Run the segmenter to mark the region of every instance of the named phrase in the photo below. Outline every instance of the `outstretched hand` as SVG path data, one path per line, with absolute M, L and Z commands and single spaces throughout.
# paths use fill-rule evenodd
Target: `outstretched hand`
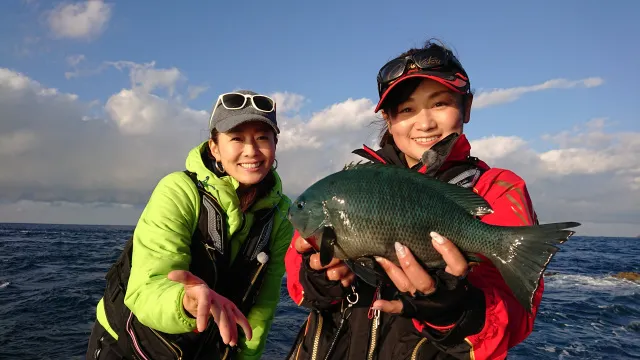
M 397 266 L 387 259 L 379 258 L 375 258 L 386 272 L 389 277 L 400 292 L 405 292 L 415 296 L 417 292 L 427 295 L 434 293 L 436 290 L 436 282 L 417 261 L 409 249 L 396 241 L 395 245 L 396 253 L 401 267 Z M 447 265 L 445 271 L 450 274 L 456 276 L 462 276 L 467 273 L 469 266 L 459 249 L 449 240 L 434 232 L 431 232 L 432 244 L 437 251 L 441 254 L 444 260 Z M 403 310 L 403 303 L 399 300 L 376 300 L 372 307 L 388 313 L 401 314 Z
M 233 302 L 210 289 L 204 281 L 190 272 L 183 270 L 173 270 L 168 275 L 168 279 L 183 284 L 185 289 L 184 296 L 182 301 L 184 309 L 196 318 L 197 328 L 199 332 L 203 332 L 207 326 L 209 315 L 213 316 L 215 322 L 218 326 L 223 342 L 232 346 L 237 345 L 238 337 L 237 324 L 241 326 L 245 334 L 246 338 L 250 340 L 252 336 L 252 330 L 250 324 L 246 318 Z

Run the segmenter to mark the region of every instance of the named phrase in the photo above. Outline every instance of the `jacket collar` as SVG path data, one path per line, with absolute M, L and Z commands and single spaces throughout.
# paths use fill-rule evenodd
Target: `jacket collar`
M 457 162 L 464 162 L 469 158 L 471 147 L 469 142 L 464 134 L 453 133 L 438 142 L 430 149 L 424 153 L 420 162 L 410 168 L 419 172 L 434 176 L 437 171 L 445 170 Z M 375 162 L 381 162 L 387 164 L 391 164 L 408 167 L 404 156 L 395 145 L 388 144 L 376 151 L 364 145 L 362 149 L 353 150 L 353 153 L 361 156 Z

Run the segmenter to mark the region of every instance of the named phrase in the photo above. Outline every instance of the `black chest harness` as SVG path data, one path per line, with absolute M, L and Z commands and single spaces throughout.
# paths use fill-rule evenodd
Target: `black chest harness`
M 269 246 L 276 208 L 259 210 L 254 213 L 254 221 L 246 238 L 233 261 L 231 261 L 231 246 L 226 223 L 226 214 L 215 199 L 204 188 L 203 184 L 198 181 L 195 173 L 184 171 L 194 183 L 200 196 L 200 211 L 197 227 L 192 235 L 191 244 L 191 260 L 189 271 L 206 282 L 210 288 L 233 302 L 246 316 L 254 304 L 263 282 L 270 251 Z M 132 238 L 127 241 L 121 254 L 106 275 L 107 282 L 103 302 L 109 325 L 118 335 L 118 347 L 126 359 L 160 360 L 165 359 L 229 359 L 234 350 L 222 342 L 213 318 L 209 319 L 208 327 L 203 333 L 168 334 L 143 325 L 137 318 L 124 304 L 124 299 L 130 274 L 133 243 Z

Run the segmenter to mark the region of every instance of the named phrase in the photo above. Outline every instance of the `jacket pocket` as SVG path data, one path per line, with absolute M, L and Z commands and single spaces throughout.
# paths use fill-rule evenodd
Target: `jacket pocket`
M 140 323 L 133 313 L 130 313 L 126 323 L 126 331 L 132 350 L 136 357 L 142 360 L 183 360 L 183 355 L 182 348 L 174 342 L 172 338 L 168 335 L 147 327 Z

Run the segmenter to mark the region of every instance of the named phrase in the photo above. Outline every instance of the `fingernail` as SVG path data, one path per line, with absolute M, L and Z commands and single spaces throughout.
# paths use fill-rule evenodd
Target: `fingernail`
M 441 245 L 445 243 L 446 241 L 446 239 L 439 234 L 435 232 L 431 232 L 430 235 L 432 238 L 434 240 L 439 244 Z
M 406 256 L 406 249 L 403 245 L 398 242 L 395 242 L 394 247 L 395 245 L 395 249 L 399 257 L 402 258 Z
M 374 259 L 378 262 L 382 262 L 384 259 L 383 258 L 378 256 L 374 256 Z

